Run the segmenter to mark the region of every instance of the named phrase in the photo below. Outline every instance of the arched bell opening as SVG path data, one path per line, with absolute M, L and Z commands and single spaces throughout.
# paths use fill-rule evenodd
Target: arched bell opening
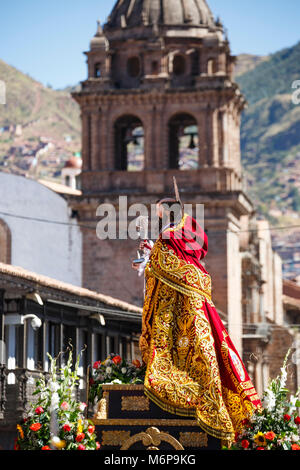
M 198 169 L 199 142 L 197 121 L 194 117 L 186 113 L 178 114 L 170 119 L 168 127 L 169 133 L 169 168 L 174 169 L 187 170 Z
M 118 119 L 115 124 L 115 169 L 123 171 L 142 171 L 144 168 L 144 134 L 143 123 L 138 117 L 131 115 L 126 115 Z

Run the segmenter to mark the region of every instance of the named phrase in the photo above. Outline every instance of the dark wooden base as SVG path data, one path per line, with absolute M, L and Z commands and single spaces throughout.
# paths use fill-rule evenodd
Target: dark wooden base
M 93 419 L 100 444 L 102 450 L 184 450 L 188 451 L 203 450 L 221 450 L 221 441 L 208 435 L 200 429 L 195 419 L 178 416 L 164 411 L 144 395 L 144 385 L 103 385 L 103 399 L 99 402 L 98 411 Z

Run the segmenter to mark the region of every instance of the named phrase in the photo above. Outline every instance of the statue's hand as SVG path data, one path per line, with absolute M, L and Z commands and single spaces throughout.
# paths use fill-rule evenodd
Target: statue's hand
M 132 269 L 137 270 L 139 269 L 139 265 L 138 265 L 134 263 L 132 263 Z

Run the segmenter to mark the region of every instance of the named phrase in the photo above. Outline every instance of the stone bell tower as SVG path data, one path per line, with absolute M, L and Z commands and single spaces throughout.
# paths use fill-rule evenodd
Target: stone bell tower
M 83 172 L 81 176 L 82 196 L 73 199 L 72 205 L 83 225 L 97 225 L 96 208 L 105 201 L 117 207 L 119 195 L 128 195 L 128 203 L 152 203 L 160 197 L 173 194 L 172 176 L 175 174 L 184 203 L 203 203 L 205 207 L 205 226 L 209 241 L 209 253 L 205 261 L 213 281 L 213 298 L 217 308 L 227 316 L 230 332 L 239 349 L 241 338 L 241 264 L 238 233 L 241 217 L 254 211 L 242 188 L 240 149 L 240 115 L 246 103 L 233 79 L 234 60 L 220 20 L 215 20 L 205 0 L 118 0 L 102 30 L 100 24 L 87 52 L 88 76 L 80 91 L 72 94 L 81 107 Z M 135 257 L 138 242 L 123 240 L 98 240 L 95 230 L 83 229 L 83 286 L 133 302 L 142 302 L 143 282 L 131 268 L 131 259 Z

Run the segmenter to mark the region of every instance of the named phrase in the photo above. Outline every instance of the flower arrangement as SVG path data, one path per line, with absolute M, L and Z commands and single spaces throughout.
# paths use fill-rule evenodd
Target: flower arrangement
M 37 398 L 35 402 L 31 406 L 23 422 L 17 425 L 18 436 L 15 442 L 15 450 L 98 450 L 100 445 L 96 440 L 95 428 L 92 422 L 85 419 L 84 414 L 87 404 L 74 400 L 74 390 L 79 380 L 77 373 L 79 364 L 79 356 L 76 363 L 74 371 L 72 371 L 72 351 L 70 350 L 67 364 L 57 371 L 57 360 L 48 355 L 51 364 L 49 380 L 46 382 L 42 374 L 36 382 L 36 387 L 34 394 Z
M 263 403 L 264 409 L 255 412 L 252 416 L 250 420 L 245 420 L 244 425 L 244 431 L 240 434 L 236 436 L 236 441 L 231 448 L 233 450 L 300 450 L 300 439 L 299 432 L 300 418 L 298 415 L 298 408 L 300 408 L 300 401 L 298 397 L 300 390 L 293 396 L 288 399 L 289 390 L 286 388 L 287 374 L 287 363 L 289 351 L 281 369 L 281 374 L 275 379 L 271 381 L 264 394 L 264 398 Z
M 93 365 L 89 381 L 89 402 L 94 403 L 96 399 L 99 400 L 102 398 L 102 388 L 103 384 L 139 384 L 144 382 L 145 372 L 145 367 L 142 366 L 139 360 L 133 360 L 132 363 L 123 358 L 119 355 L 111 353 L 104 362 L 96 361 Z

